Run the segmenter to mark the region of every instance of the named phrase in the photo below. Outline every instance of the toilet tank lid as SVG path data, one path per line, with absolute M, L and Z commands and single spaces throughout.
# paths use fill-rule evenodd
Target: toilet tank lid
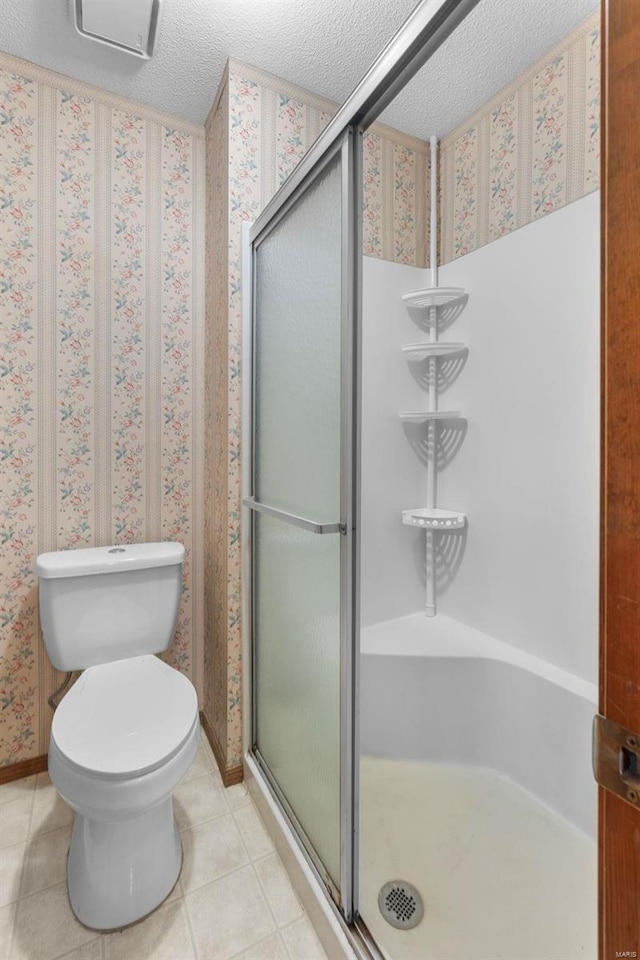
M 184 546 L 177 542 L 159 542 L 157 543 L 114 545 L 103 547 L 78 549 L 45 553 L 38 556 L 36 562 L 36 574 L 42 578 L 60 578 L 121 572 L 182 564 L 185 553 Z

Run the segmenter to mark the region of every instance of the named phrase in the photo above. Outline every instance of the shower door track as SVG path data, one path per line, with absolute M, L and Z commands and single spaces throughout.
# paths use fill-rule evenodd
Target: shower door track
M 303 827 L 279 786 L 268 765 L 256 745 L 253 746 L 252 754 L 265 778 L 266 782 L 275 801 L 288 820 L 294 832 L 302 841 L 302 846 L 309 864 L 316 874 L 317 878 L 326 889 L 339 910 L 341 903 L 340 892 L 326 870 L 312 843 L 308 837 Z
M 360 916 L 356 915 L 350 923 L 346 923 L 340 908 L 335 886 L 327 878 L 326 871 L 317 856 L 312 856 L 310 841 L 308 847 L 304 842 L 300 842 L 301 837 L 307 839 L 303 829 L 299 824 L 288 803 L 283 796 L 271 774 L 267 765 L 256 749 L 245 751 L 250 760 L 249 767 L 250 775 L 256 779 L 260 774 L 261 785 L 270 795 L 279 812 L 286 822 L 297 841 L 297 847 L 319 886 L 326 894 L 326 901 L 337 924 L 352 948 L 356 960 L 388 960 L 380 951 L 373 936 Z

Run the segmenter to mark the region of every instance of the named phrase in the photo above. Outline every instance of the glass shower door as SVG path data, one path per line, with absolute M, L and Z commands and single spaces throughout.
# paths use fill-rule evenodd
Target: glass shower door
M 251 512 L 251 612 L 253 691 L 253 753 L 335 899 L 348 914 L 353 829 L 351 776 L 353 754 L 350 693 L 353 633 L 351 621 L 352 495 L 350 444 L 352 412 L 350 276 L 344 238 L 348 231 L 351 140 L 349 136 L 283 209 L 253 240 L 252 461 L 250 496 L 245 501 Z

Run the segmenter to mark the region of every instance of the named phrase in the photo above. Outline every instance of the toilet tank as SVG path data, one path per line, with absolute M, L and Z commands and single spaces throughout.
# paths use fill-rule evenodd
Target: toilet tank
M 169 646 L 175 629 L 182 588 L 182 566 L 185 548 L 179 543 L 168 542 L 82 549 L 41 554 L 36 560 L 36 571 L 39 577 L 39 610 L 44 642 L 52 666 L 63 671 L 75 671 L 99 664 L 163 651 Z

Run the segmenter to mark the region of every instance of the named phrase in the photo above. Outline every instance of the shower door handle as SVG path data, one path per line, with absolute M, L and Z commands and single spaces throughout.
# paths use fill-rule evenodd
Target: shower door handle
M 314 534 L 330 534 L 335 533 L 346 534 L 346 524 L 341 522 L 327 523 L 320 522 L 299 516 L 265 504 L 261 503 L 250 497 L 244 497 L 243 504 L 251 510 L 269 515 L 306 530 Z

